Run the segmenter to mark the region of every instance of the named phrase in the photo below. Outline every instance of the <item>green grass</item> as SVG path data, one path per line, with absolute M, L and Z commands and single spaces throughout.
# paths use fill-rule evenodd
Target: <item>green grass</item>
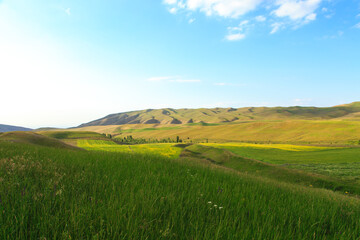
M 195 159 L 204 159 L 212 163 L 239 171 L 243 173 L 288 183 L 295 184 L 302 186 L 328 189 L 334 191 L 339 191 L 345 194 L 353 194 L 360 195 L 360 186 L 355 179 L 350 179 L 348 176 L 346 179 L 342 179 L 337 176 L 329 176 L 322 174 L 315 174 L 308 169 L 292 169 L 287 166 L 270 164 L 268 163 L 253 159 L 245 158 L 231 152 L 227 149 L 223 147 L 226 144 L 208 144 L 204 145 L 193 145 L 185 148 L 185 150 L 181 155 L 191 157 Z M 293 146 L 292 149 L 305 149 L 309 150 L 314 147 Z M 292 145 L 281 145 L 282 148 L 288 148 Z M 271 145 L 266 145 L 265 149 L 269 149 Z M 315 163 L 314 166 L 318 166 Z
M 341 148 L 324 147 L 304 146 L 277 144 L 264 145 L 260 144 L 225 143 L 223 144 L 205 144 L 207 145 L 228 150 L 237 155 L 246 158 L 253 159 L 265 162 L 308 171 L 325 175 L 338 177 L 342 179 L 360 183 L 360 148 L 345 147 Z
M 94 151 L 100 151 L 115 152 L 131 154 L 144 154 L 157 156 L 162 156 L 172 158 L 177 158 L 181 152 L 181 148 L 174 147 L 175 144 L 166 143 L 156 144 L 149 144 L 127 145 L 119 145 L 111 141 L 97 140 L 78 140 L 78 146 L 87 150 Z
M 72 146 L 68 145 L 61 141 L 45 136 L 36 133 L 30 132 L 8 132 L 6 133 L 0 133 L 0 141 L 6 141 L 36 145 L 45 146 L 50 147 L 59 148 L 76 149 Z
M 124 154 L 120 152 L 76 151 L 4 142 L 0 143 L 0 239 L 7 239 L 347 239 L 358 239 L 360 230 L 360 204 L 358 199 L 323 190 L 302 187 L 298 186 L 210 167 L 206 168 L 189 160 L 172 160 L 165 157 L 142 154 Z
M 45 136 L 46 136 L 58 139 L 73 139 L 86 138 L 84 139 L 93 138 L 104 138 L 104 135 L 95 132 L 85 131 L 41 131 L 39 133 Z

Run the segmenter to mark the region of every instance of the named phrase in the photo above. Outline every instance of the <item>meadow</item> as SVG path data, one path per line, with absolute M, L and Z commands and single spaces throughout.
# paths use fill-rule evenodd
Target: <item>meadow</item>
M 313 187 L 308 187 L 259 175 L 234 170 L 222 166 L 226 161 L 220 157 L 209 163 L 206 159 L 216 153 L 224 154 L 221 149 L 208 146 L 212 153 L 203 157 L 195 152 L 202 150 L 201 145 L 182 146 L 184 151 L 188 148 L 194 155 L 180 154 L 181 149 L 173 144 L 131 145 L 132 152 L 128 145 L 117 145 L 110 141 L 94 139 L 78 139 L 78 145 L 88 150 L 31 144 L 0 141 L 0 239 L 7 239 L 358 239 L 360 235 L 360 200 L 355 196 Z M 173 149 L 176 154 L 162 155 L 161 152 Z
M 203 144 L 205 145 L 228 150 L 237 155 L 243 157 L 269 163 L 285 166 L 289 168 L 294 168 L 335 177 L 339 177 L 345 180 L 352 180 L 360 183 L 360 147 L 330 147 L 308 146 L 304 146 L 285 144 L 261 144 L 239 143 L 223 143 L 219 144 L 213 143 Z

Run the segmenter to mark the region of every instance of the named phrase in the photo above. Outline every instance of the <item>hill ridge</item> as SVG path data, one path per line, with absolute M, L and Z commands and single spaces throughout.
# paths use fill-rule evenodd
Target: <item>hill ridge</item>
M 23 127 L 15 126 L 10 125 L 0 124 L 0 132 L 4 132 L 19 131 L 30 131 L 33 129 Z
M 281 107 L 252 107 L 234 108 L 230 107 L 226 108 L 199 108 L 193 109 L 185 108 L 175 109 L 171 108 L 151 109 L 140 110 L 116 113 L 110 114 L 102 118 L 82 124 L 78 127 L 114 125 L 137 124 L 160 124 L 158 125 L 174 124 L 219 123 L 227 123 L 244 121 L 263 120 L 326 120 L 346 118 L 350 117 L 360 120 L 360 102 L 353 102 L 353 103 L 330 107 L 303 107 L 299 106 Z

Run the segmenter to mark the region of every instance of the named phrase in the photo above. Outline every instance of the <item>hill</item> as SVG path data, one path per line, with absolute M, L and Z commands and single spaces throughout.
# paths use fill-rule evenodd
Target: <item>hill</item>
M 31 132 L 8 132 L 6 133 L 0 133 L 0 141 L 28 144 L 40 146 L 51 147 L 55 148 L 68 149 L 79 150 L 79 148 L 72 146 L 69 145 L 61 141 L 56 139 Z
M 136 111 L 112 114 L 100 119 L 96 120 L 80 125 L 79 127 L 113 125 L 136 124 L 154 124 L 165 125 L 169 124 L 174 125 L 182 124 L 205 123 L 235 123 L 245 121 L 274 120 L 325 120 L 349 118 L 352 119 L 360 120 L 360 102 L 354 102 L 354 103 L 338 106 L 321 108 L 313 107 L 302 107 L 298 106 L 288 107 L 260 107 L 234 108 L 219 108 L 181 109 L 174 109 L 170 108 L 158 109 L 151 109 Z
M 33 129 L 21 127 L 16 126 L 6 125 L 0 124 L 0 132 L 4 132 L 19 131 L 30 131 Z

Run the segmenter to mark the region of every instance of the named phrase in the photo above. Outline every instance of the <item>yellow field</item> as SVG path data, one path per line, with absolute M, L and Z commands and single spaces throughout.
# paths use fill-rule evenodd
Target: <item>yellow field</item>
M 144 154 L 159 155 L 170 158 L 174 158 L 178 157 L 181 152 L 181 148 L 175 147 L 174 148 L 174 144 L 165 143 L 159 144 L 150 144 L 128 145 L 119 145 L 111 141 L 95 140 L 78 140 L 77 144 L 78 146 L 87 150 L 100 151 L 119 152 L 133 154 L 133 153 L 138 154 Z

